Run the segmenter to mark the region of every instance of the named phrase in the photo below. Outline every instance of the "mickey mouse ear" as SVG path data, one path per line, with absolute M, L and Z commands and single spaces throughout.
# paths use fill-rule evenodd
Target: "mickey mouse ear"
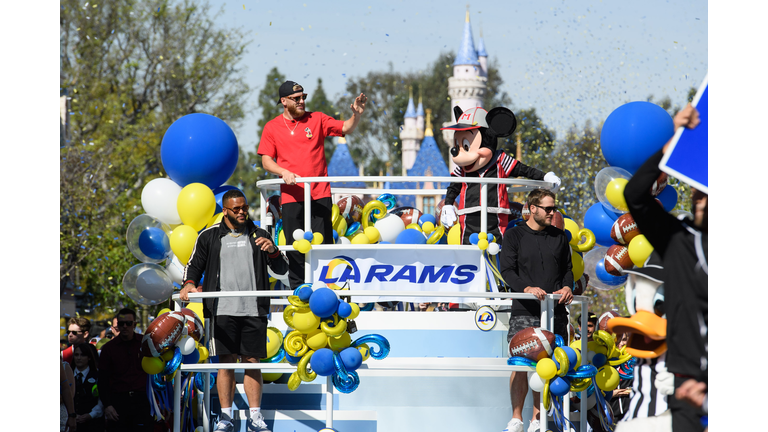
M 490 110 L 486 116 L 486 120 L 490 128 L 496 133 L 498 137 L 505 137 L 510 135 L 515 131 L 517 124 L 516 118 L 513 112 L 507 108 L 503 107 L 497 107 Z

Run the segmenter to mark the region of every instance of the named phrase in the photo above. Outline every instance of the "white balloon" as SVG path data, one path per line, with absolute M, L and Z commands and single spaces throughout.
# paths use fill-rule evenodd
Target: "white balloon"
M 538 392 L 542 392 L 546 383 L 537 373 L 530 373 L 529 382 L 529 386 L 532 391 Z
M 167 261 L 166 271 L 173 282 L 180 285 L 183 280 L 183 274 L 185 266 L 181 264 L 177 257 L 172 254 Z
M 498 243 L 492 242 L 494 243 L 489 243 L 488 248 L 488 253 L 492 255 L 497 255 L 500 251 L 500 246 Z
M 304 239 L 304 230 L 300 229 L 296 229 L 293 233 L 293 239 L 294 241 L 298 241 Z
M 340 237 L 340 239 L 339 239 L 341 244 L 351 244 L 351 240 L 349 238 L 345 237 Z
M 135 287 L 140 295 L 152 301 L 162 301 L 166 300 L 172 295 L 173 287 L 169 276 L 161 267 L 157 266 L 159 268 L 147 268 L 140 272 L 136 278 Z
M 405 230 L 405 225 L 403 221 L 399 216 L 392 214 L 388 214 L 374 223 L 374 227 L 380 232 L 380 241 L 385 241 L 394 244 L 396 241 L 398 235 Z
M 181 224 L 182 222 L 178 212 L 176 203 L 179 195 L 182 189 L 178 184 L 167 178 L 158 178 L 151 181 L 143 188 L 141 196 L 141 202 L 145 213 L 169 225 Z
M 184 335 L 175 346 L 179 347 L 180 351 L 183 355 L 187 355 L 194 351 L 196 348 L 195 340 L 191 337 L 187 335 Z

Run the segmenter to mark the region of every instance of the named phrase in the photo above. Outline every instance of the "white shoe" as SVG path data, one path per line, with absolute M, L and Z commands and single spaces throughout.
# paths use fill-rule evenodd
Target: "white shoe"
M 540 430 L 540 421 L 538 420 L 532 420 L 529 424 L 528 432 L 539 432 Z
M 523 423 L 520 419 L 512 418 L 509 422 L 506 428 L 501 432 L 522 432 L 524 431 L 524 427 Z

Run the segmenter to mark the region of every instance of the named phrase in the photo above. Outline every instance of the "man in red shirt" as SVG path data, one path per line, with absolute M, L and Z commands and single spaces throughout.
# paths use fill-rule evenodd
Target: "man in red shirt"
M 262 166 L 267 171 L 282 177 L 285 183 L 281 187 L 281 198 L 283 229 L 287 245 L 298 239 L 293 239 L 293 232 L 297 229 L 308 230 L 304 225 L 304 188 L 295 181 L 300 177 L 327 177 L 327 164 L 324 151 L 324 141 L 327 136 L 343 136 L 354 131 L 365 108 L 367 97 L 361 93 L 350 106 L 353 112 L 352 117 L 345 121 L 337 120 L 320 112 L 306 112 L 305 105 L 307 95 L 301 85 L 292 81 L 287 81 L 279 88 L 279 101 L 284 107 L 284 112 L 266 124 L 262 132 L 257 154 L 262 155 Z M 311 188 L 311 231 L 322 233 L 324 244 L 333 244 L 333 232 L 331 222 L 332 203 L 329 183 L 312 183 Z M 300 252 L 288 252 L 290 285 L 293 290 L 304 283 L 304 258 Z

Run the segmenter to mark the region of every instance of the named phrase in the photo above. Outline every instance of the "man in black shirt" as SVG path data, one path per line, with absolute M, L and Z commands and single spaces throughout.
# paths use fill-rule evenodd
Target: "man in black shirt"
M 708 197 L 700 191 L 693 190 L 692 198 L 695 214 L 694 220 L 686 219 L 680 220 L 666 212 L 655 200 L 651 193 L 652 186 L 661 173 L 659 165 L 666 147 L 650 157 L 637 171 L 626 186 L 624 194 L 629 209 L 639 228 L 663 260 L 665 289 L 665 308 L 667 323 L 667 345 L 666 368 L 675 375 L 674 384 L 678 389 L 688 378 L 707 383 L 708 269 L 707 261 L 708 249 L 707 206 Z M 684 402 L 669 398 L 674 431 L 704 431 L 700 418 L 703 413 Z M 684 126 L 692 129 L 699 124 L 698 113 L 690 104 L 674 117 L 675 129 Z
M 530 211 L 529 219 L 506 231 L 503 238 L 500 266 L 501 273 L 506 283 L 513 291 L 534 294 L 539 300 L 527 300 L 513 301 L 509 324 L 508 341 L 519 331 L 529 327 L 540 327 L 541 302 L 547 294 L 561 294 L 562 296 L 555 308 L 555 327 L 553 333 L 561 335 L 564 341 L 568 341 L 568 323 L 566 307 L 573 300 L 572 287 L 574 282 L 573 278 L 570 247 L 564 231 L 552 226 L 552 219 L 556 208 L 554 192 L 543 189 L 536 189 L 529 194 L 527 200 Z M 510 379 L 510 392 L 513 408 L 513 417 L 505 430 L 509 432 L 523 432 L 522 413 L 524 402 L 528 389 L 527 373 L 512 372 Z M 533 416 L 529 428 L 529 432 L 539 430 L 539 394 L 534 392 Z

